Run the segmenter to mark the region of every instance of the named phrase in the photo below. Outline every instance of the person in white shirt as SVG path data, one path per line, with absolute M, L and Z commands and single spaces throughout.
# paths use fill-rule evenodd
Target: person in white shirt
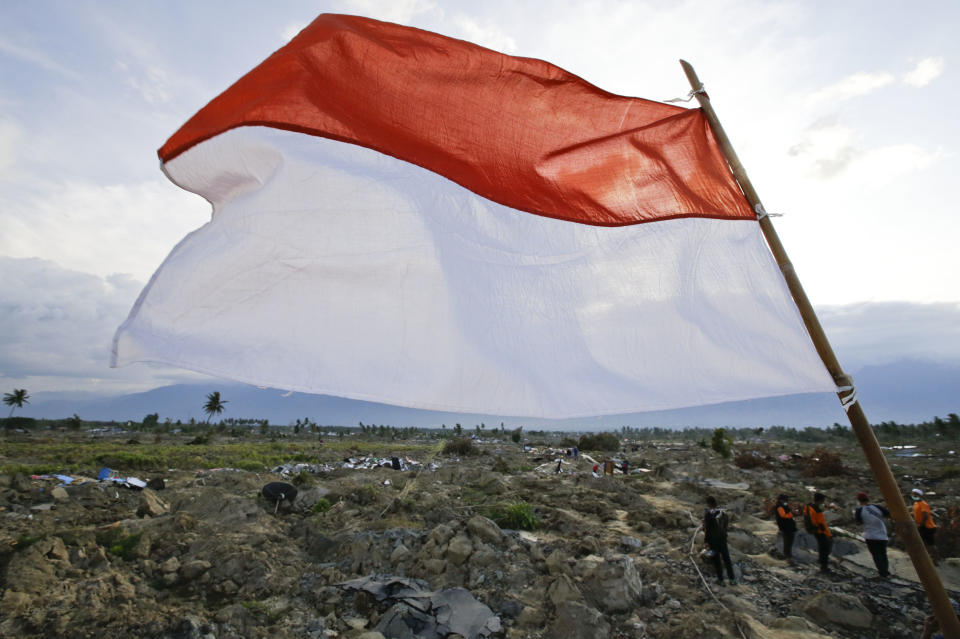
M 869 503 L 869 496 L 864 492 L 860 492 L 856 495 L 860 505 L 855 511 L 855 518 L 857 522 L 863 524 L 863 536 L 870 551 L 874 562 L 881 577 L 886 578 L 890 577 L 887 553 L 888 536 L 883 517 L 890 517 L 890 512 L 883 506 Z

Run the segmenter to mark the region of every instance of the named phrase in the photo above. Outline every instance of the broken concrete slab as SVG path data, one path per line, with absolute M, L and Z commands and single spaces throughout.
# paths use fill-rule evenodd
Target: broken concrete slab
M 853 629 L 863 630 L 871 627 L 873 620 L 873 613 L 862 604 L 859 599 L 850 595 L 825 591 L 821 591 L 809 597 L 802 599 L 795 604 L 795 609 L 821 626 L 827 628 L 838 625 Z
M 463 588 L 450 588 L 436 591 L 430 590 L 423 581 L 385 575 L 357 579 L 339 584 L 341 588 L 369 593 L 379 602 L 392 604 L 383 615 L 374 630 L 390 637 L 407 637 L 421 639 L 440 639 L 457 633 L 467 639 L 483 639 L 501 630 L 500 618 L 487 606 L 476 600 L 470 592 Z

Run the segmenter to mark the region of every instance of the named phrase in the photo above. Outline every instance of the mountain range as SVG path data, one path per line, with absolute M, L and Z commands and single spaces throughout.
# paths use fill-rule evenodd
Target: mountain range
M 141 421 L 145 415 L 157 412 L 161 419 L 202 421 L 206 393 L 217 390 L 228 403 L 222 417 L 268 419 L 271 424 L 286 425 L 304 417 L 322 425 L 355 426 L 359 423 L 398 426 L 437 427 L 459 423 L 469 429 L 478 424 L 535 429 L 589 431 L 613 430 L 622 426 L 645 427 L 754 427 L 778 425 L 797 428 L 848 423 L 835 394 L 801 394 L 670 410 L 576 419 L 555 420 L 430 411 L 322 395 L 291 393 L 222 381 L 199 384 L 176 384 L 138 393 L 112 396 L 89 393 L 39 392 L 31 394 L 30 403 L 15 413 L 29 417 L 62 418 L 77 414 L 84 420 L 117 421 Z M 865 367 L 853 374 L 862 406 L 871 422 L 917 423 L 960 411 L 960 366 L 913 360 Z

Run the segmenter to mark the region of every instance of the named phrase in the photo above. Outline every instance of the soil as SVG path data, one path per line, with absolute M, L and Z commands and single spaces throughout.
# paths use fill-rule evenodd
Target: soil
M 524 448 L 509 441 L 485 440 L 473 454 L 457 457 L 425 452 L 402 470 L 343 461 L 343 453 L 323 450 L 305 466 L 260 473 L 230 469 L 130 473 L 154 486 L 141 489 L 118 481 L 93 479 L 99 469 L 71 469 L 69 486 L 54 477 L 0 476 L 0 637 L 101 637 L 215 638 L 540 637 L 877 638 L 919 636 L 929 606 L 908 558 L 894 541 L 889 552 L 894 578 L 879 579 L 852 515 L 857 491 L 878 492 L 857 448 L 841 451 L 847 469 L 839 476 L 807 478 L 811 452 L 793 444 L 765 444 L 757 453 L 764 462 L 747 470 L 695 443 L 634 442 L 612 455 L 628 462 L 629 474 L 597 477 L 590 471 L 602 452 L 574 460 L 564 449 Z M 827 520 L 837 536 L 830 574 L 818 572 L 813 539 L 800 529 L 794 566 L 777 557 L 777 527 L 768 514 L 775 495 L 787 492 L 799 509 L 814 489 L 828 494 Z M 904 493 L 922 485 L 941 521 L 948 506 L 957 506 L 960 478 L 939 476 L 956 458 L 944 448 L 924 457 L 890 457 Z M 717 586 L 714 570 L 699 559 L 705 496 L 714 494 L 730 516 L 729 544 L 739 579 L 736 585 Z M 540 526 L 533 530 L 511 530 L 489 519 L 517 502 L 529 504 Z M 268 502 L 260 489 L 275 481 L 296 483 L 298 495 L 292 502 Z M 953 597 L 960 589 L 960 559 L 947 556 L 937 568 Z M 402 457 L 384 442 L 380 457 Z

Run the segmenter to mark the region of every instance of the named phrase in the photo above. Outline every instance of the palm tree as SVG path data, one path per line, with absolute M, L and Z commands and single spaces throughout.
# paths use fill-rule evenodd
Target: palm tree
M 7 418 L 12 417 L 15 408 L 22 408 L 24 403 L 29 403 L 28 399 L 30 397 L 26 389 L 14 389 L 12 393 L 4 393 L 3 402 L 11 407 L 11 411 Z
M 203 407 L 204 412 L 207 414 L 207 422 L 209 425 L 210 418 L 214 415 L 218 415 L 222 413 L 227 402 L 226 400 L 221 400 L 219 391 L 215 391 L 207 395 L 207 400 Z

